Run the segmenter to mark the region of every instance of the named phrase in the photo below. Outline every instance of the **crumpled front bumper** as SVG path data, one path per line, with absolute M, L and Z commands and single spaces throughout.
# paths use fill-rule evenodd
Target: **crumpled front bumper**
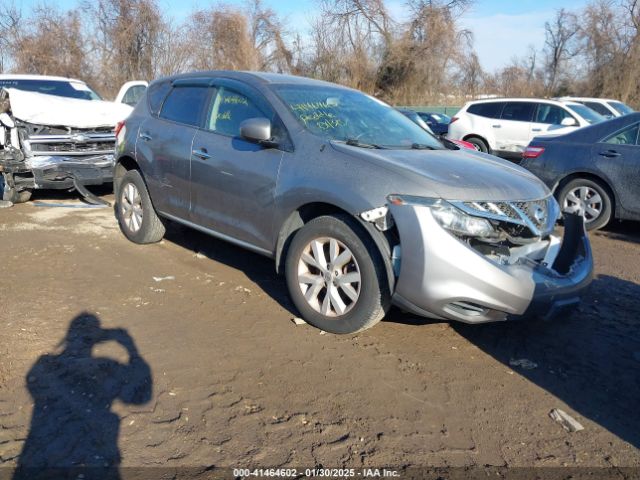
M 113 182 L 114 155 L 110 154 L 80 157 L 76 156 L 35 156 L 26 159 L 25 166 L 33 173 L 34 188 L 51 189 L 61 189 L 70 188 L 77 184 L 84 185 L 98 185 Z
M 505 265 L 491 260 L 450 234 L 438 224 L 427 207 L 402 205 L 389 207 L 398 229 L 401 243 L 401 264 L 393 300 L 400 308 L 422 316 L 476 323 L 508 320 L 533 316 L 551 318 L 563 309 L 579 302 L 581 293 L 592 279 L 593 260 L 590 246 L 581 216 L 565 215 L 565 232 L 560 249 L 547 267 L 543 262 L 525 261 Z

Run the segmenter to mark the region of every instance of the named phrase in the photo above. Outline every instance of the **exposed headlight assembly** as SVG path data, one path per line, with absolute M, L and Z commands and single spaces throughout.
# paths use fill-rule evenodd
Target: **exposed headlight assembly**
M 487 219 L 477 217 L 467 214 L 450 203 L 442 199 L 420 197 L 394 194 L 387 197 L 388 201 L 394 205 L 408 205 L 425 207 L 429 208 L 433 216 L 440 226 L 452 233 L 461 236 L 486 238 L 494 236 L 498 233 Z

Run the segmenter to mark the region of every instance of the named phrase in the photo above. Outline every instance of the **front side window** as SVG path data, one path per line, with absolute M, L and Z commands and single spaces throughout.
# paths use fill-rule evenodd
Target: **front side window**
M 637 145 L 639 126 L 639 124 L 636 124 L 621 131 L 616 133 L 609 137 L 604 140 L 604 143 L 612 144 L 625 145 Z
M 262 117 L 272 119 L 258 108 L 253 101 L 246 96 L 228 88 L 224 87 L 220 87 L 214 98 L 212 107 L 210 110 L 207 121 L 206 128 L 217 133 L 232 136 L 240 136 L 240 125 L 244 120 Z
M 178 86 L 173 88 L 164 102 L 159 117 L 186 125 L 199 126 L 202 112 L 207 100 L 208 94 L 208 89 L 204 86 Z
M 273 87 L 297 120 L 300 125 L 310 132 L 325 139 L 346 142 L 357 146 L 385 148 L 416 148 L 445 149 L 442 145 L 430 134 L 394 108 L 372 97 L 357 91 L 333 87 L 309 85 L 281 85 Z
M 539 103 L 537 109 L 535 118 L 534 122 L 538 123 L 554 125 L 561 125 L 563 118 L 574 118 L 566 110 L 556 105 L 543 103 Z
M 502 112 L 501 119 L 506 120 L 529 122 L 531 121 L 535 104 L 531 102 L 507 102 Z

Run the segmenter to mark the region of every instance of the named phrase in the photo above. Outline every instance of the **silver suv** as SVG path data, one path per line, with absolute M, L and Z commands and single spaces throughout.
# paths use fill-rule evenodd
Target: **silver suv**
M 155 243 L 163 237 L 166 220 L 173 220 L 274 259 L 277 272 L 284 272 L 292 300 L 305 321 L 329 332 L 348 333 L 368 328 L 382 319 L 392 304 L 418 315 L 474 323 L 512 319 L 532 315 L 547 317 L 579 301 L 579 295 L 592 277 L 592 258 L 581 216 L 565 215 L 564 239 L 553 229 L 560 215 L 557 203 L 543 183 L 522 168 L 492 156 L 469 150 L 447 150 L 439 141 L 391 107 L 363 93 L 326 82 L 266 73 L 198 72 L 153 81 L 118 135 L 115 172 L 116 214 L 123 233 L 135 243 Z

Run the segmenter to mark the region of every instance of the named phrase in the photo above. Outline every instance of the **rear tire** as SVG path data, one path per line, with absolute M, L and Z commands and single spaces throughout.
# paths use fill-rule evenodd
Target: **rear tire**
M 285 264 L 285 274 L 290 295 L 301 316 L 310 324 L 325 331 L 341 334 L 354 333 L 372 327 L 384 317 L 390 306 L 390 295 L 384 263 L 374 242 L 357 222 L 346 215 L 321 216 L 309 222 L 297 232 L 288 249 Z
M 613 203 L 609 190 L 600 183 L 594 180 L 583 178 L 577 178 L 572 180 L 562 187 L 558 194 L 558 201 L 563 211 L 567 211 L 583 215 L 586 229 L 589 230 L 596 230 L 602 228 L 610 221 L 613 210 Z
M 161 240 L 165 233 L 165 227 L 156 212 L 151 201 L 146 185 L 139 171 L 135 170 L 128 170 L 119 183 L 116 193 L 115 213 L 121 230 L 126 237 L 134 243 L 143 244 L 155 243 Z
M 485 153 L 490 153 L 489 147 L 488 146 L 485 142 L 485 141 L 478 137 L 471 137 L 464 139 L 464 140 L 474 145 L 478 151 Z

